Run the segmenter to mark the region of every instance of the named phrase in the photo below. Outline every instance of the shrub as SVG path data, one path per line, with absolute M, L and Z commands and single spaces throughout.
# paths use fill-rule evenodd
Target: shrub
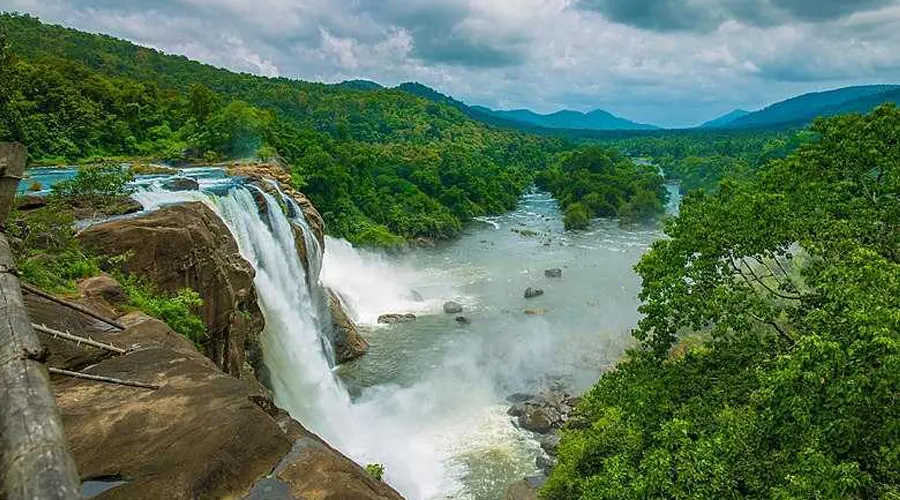
M 58 183 L 53 186 L 52 200 L 76 207 L 102 210 L 120 203 L 134 191 L 127 184 L 133 180 L 133 175 L 129 169 L 124 169 L 114 165 L 92 165 L 79 168 L 75 177 Z
M 383 479 L 385 469 L 383 464 L 375 463 L 371 463 L 366 465 L 365 469 L 368 474 L 372 477 L 381 482 Z
M 586 207 L 580 203 L 575 203 L 566 208 L 564 219 L 565 230 L 583 230 L 588 228 L 590 224 L 590 216 Z
M 168 295 L 158 292 L 153 285 L 148 283 L 133 276 L 118 276 L 119 280 L 129 297 L 130 305 L 157 319 L 161 320 L 176 332 L 191 340 L 200 349 L 207 337 L 207 332 L 205 322 L 197 313 L 198 308 L 203 305 L 203 300 L 197 292 L 189 288 L 180 289 L 175 295 Z

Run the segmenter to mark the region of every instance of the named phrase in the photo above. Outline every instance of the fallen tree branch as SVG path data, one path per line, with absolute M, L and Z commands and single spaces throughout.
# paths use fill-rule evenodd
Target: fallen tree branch
M 72 309 L 103 322 L 120 330 L 124 331 L 126 327 L 119 323 L 94 312 L 87 308 L 73 302 L 58 298 L 39 289 L 25 283 L 20 284 L 23 289 L 29 293 L 36 295 L 56 303 Z
M 118 354 L 127 354 L 128 350 L 111 345 L 99 342 L 89 338 L 77 336 L 69 333 L 53 329 L 45 326 L 32 323 L 32 326 L 34 330 L 50 335 L 56 338 L 87 345 L 112 352 Z
M 48 368 L 50 373 L 75 378 L 96 381 L 109 383 L 126 386 L 150 389 L 155 390 L 160 389 L 159 385 L 152 384 L 136 381 L 118 379 L 110 377 L 88 374 L 80 372 L 76 372 L 54 368 Z

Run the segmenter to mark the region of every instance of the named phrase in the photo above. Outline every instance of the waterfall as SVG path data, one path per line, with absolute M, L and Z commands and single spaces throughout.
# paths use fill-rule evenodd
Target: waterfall
M 285 216 L 278 201 L 271 195 L 253 186 L 235 186 L 221 196 L 194 191 L 182 192 L 168 192 L 151 185 L 140 190 L 134 197 L 148 210 L 179 202 L 201 201 L 215 211 L 233 234 L 241 254 L 257 271 L 254 281 L 266 326 L 261 338 L 264 358 L 278 405 L 290 412 L 292 416 L 325 439 L 337 445 L 342 442 L 350 425 L 350 400 L 347 392 L 331 371 L 333 357 L 331 340 L 323 337 L 330 329 L 330 319 L 323 314 L 317 286 L 310 286 L 305 269 L 298 256 L 291 223 L 301 224 L 307 244 L 311 274 L 316 275 L 322 260 L 320 247 L 311 234 L 302 212 L 288 196 L 282 202 L 287 203 L 292 217 Z M 261 215 L 257 199 L 265 200 L 265 215 Z
M 282 193 L 276 197 L 255 186 L 237 183 L 211 191 L 167 192 L 155 184 L 140 186 L 134 197 L 148 210 L 176 203 L 203 202 L 221 218 L 235 238 L 241 254 L 257 270 L 254 282 L 266 326 L 260 340 L 276 403 L 298 421 L 361 465 L 373 462 L 385 464 L 387 481 L 412 500 L 438 498 L 458 488 L 457 478 L 462 472 L 445 463 L 456 446 L 447 436 L 464 436 L 473 430 L 466 420 L 448 410 L 464 408 L 475 397 L 469 392 L 445 391 L 439 379 L 408 388 L 389 386 L 374 388 L 354 404 L 344 386 L 332 371 L 331 342 L 325 338 L 332 329 L 318 277 L 345 299 L 355 319 L 373 323 L 378 311 L 393 310 L 412 311 L 439 310 L 440 302 L 420 299 L 412 290 L 417 281 L 373 254 L 358 251 L 344 241 L 329 238 L 325 255 L 296 201 Z M 310 278 L 298 256 L 292 225 L 301 227 L 308 255 Z M 436 402 L 434 394 L 449 393 L 448 405 Z M 497 413 L 498 425 L 508 420 L 503 411 Z M 261 215 L 259 204 L 264 200 L 265 209 Z

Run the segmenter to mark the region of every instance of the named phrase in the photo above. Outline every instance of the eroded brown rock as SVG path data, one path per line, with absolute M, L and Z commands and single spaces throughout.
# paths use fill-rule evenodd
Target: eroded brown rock
M 69 442 L 82 480 L 113 477 L 126 481 L 94 498 L 105 500 L 196 499 L 242 498 L 274 471 L 289 488 L 289 499 L 403 500 L 394 490 L 368 476 L 364 470 L 292 420 L 265 395 L 258 392 L 251 385 L 221 372 L 210 360 L 196 351 L 192 344 L 160 322 L 136 311 L 118 318 L 127 328 L 125 332 L 109 332 L 71 309 L 28 295 L 26 299 L 32 319 L 54 320 L 53 326 L 67 325 L 72 333 L 136 349 L 125 356 L 96 358 L 96 364 L 83 370 L 88 373 L 160 384 L 158 391 L 70 378 L 55 378 L 53 384 Z M 61 358 L 57 343 L 48 343 L 51 367 Z M 89 358 L 94 347 L 69 345 Z
M 369 345 L 360 335 L 357 326 L 345 311 L 340 297 L 333 290 L 327 290 L 329 297 L 329 307 L 332 320 L 332 325 L 334 336 L 334 348 L 338 364 L 342 364 L 356 359 L 368 353 Z
M 201 203 L 189 203 L 162 208 L 135 218 L 117 220 L 89 227 L 78 236 L 85 245 L 109 256 L 125 255 L 124 271 L 149 279 L 161 292 L 174 293 L 183 288 L 195 289 L 205 301 L 200 312 L 208 328 L 209 338 L 206 353 L 217 365 L 229 374 L 240 377 L 246 361 L 255 368 L 262 365 L 258 336 L 264 325 L 253 282 L 255 273 L 251 265 L 241 257 L 236 243 L 226 226 L 210 209 Z

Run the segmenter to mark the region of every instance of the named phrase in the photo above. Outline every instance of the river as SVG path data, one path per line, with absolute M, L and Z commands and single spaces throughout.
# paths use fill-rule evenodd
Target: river
M 637 324 L 639 281 L 632 268 L 661 233 L 657 227 L 621 227 L 616 220 L 595 220 L 588 232 L 565 232 L 557 203 L 546 193 L 526 194 L 515 212 L 470 223 L 459 239 L 392 257 L 356 249 L 343 241 L 328 237 L 322 263 L 320 282 L 340 293 L 372 349 L 358 361 L 333 370 L 322 334 L 327 328 L 319 288 L 308 289 L 306 273 L 296 256 L 290 222 L 306 225 L 298 208 L 291 221 L 277 206 L 292 201 L 265 195 L 270 215 L 261 217 L 249 187 L 225 176 L 221 169 L 193 169 L 182 172 L 199 180 L 202 191 L 170 193 L 158 186 L 166 177 L 139 177 L 136 197 L 149 210 L 172 202 L 203 201 L 227 223 L 243 255 L 257 270 L 255 282 L 267 327 L 261 339 L 277 403 L 310 429 L 361 464 L 383 463 L 386 480 L 410 500 L 452 499 L 500 500 L 507 485 L 536 472 L 535 461 L 541 449 L 529 433 L 516 428 L 507 414 L 509 394 L 536 391 L 559 382 L 575 393 L 585 390 L 631 346 L 630 329 Z M 416 321 L 386 326 L 376 323 L 381 313 L 416 313 Z M 442 311 L 442 304 L 451 299 L 463 305 L 466 325 Z M 66 171 L 33 172 L 45 189 L 63 177 Z M 670 212 L 678 211 L 678 188 L 670 185 Z M 541 297 L 526 299 L 523 293 L 528 286 L 545 290 Z M 562 278 L 546 278 L 544 270 L 561 268 Z
M 574 392 L 584 391 L 631 346 L 630 329 L 637 325 L 640 283 L 632 268 L 660 234 L 658 228 L 622 227 L 614 220 L 596 220 L 588 232 L 565 233 L 557 203 L 546 193 L 524 195 L 517 211 L 471 224 L 461 238 L 433 249 L 420 249 L 401 256 L 387 257 L 352 249 L 347 243 L 331 239 L 326 246 L 322 281 L 350 296 L 355 316 L 372 348 L 367 356 L 337 371 L 353 399 L 357 415 L 365 420 L 384 450 L 367 456 L 386 465 L 387 478 L 411 499 L 445 498 L 483 500 L 501 499 L 506 485 L 536 472 L 534 462 L 540 450 L 529 434 L 512 426 L 505 397 L 517 392 L 533 392 L 555 381 L 563 382 Z M 378 314 L 408 312 L 418 314 L 417 321 L 386 326 L 376 324 Z M 465 326 L 441 310 L 444 300 L 460 302 L 470 323 Z M 541 288 L 546 294 L 533 300 L 523 298 L 527 287 Z M 545 269 L 562 268 L 562 278 L 546 278 Z M 677 210 L 677 187 L 671 186 L 671 211 Z M 525 309 L 539 310 L 544 315 L 526 315 Z

